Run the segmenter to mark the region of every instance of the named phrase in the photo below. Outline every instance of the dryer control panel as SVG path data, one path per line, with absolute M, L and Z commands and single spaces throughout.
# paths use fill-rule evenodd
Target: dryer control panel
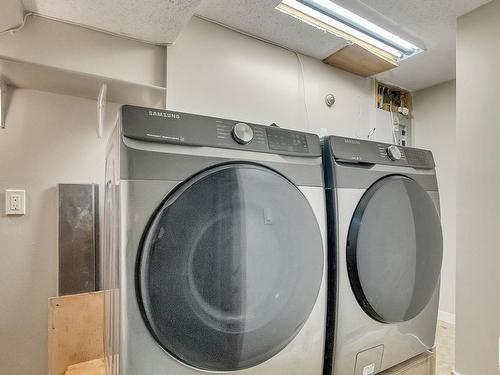
M 232 120 L 165 110 L 153 109 L 126 105 L 121 108 L 122 133 L 125 137 L 152 142 L 180 144 L 194 146 L 216 147 L 295 156 L 312 157 L 321 157 L 320 141 L 318 135 L 270 126 L 261 125 Z
M 419 149 L 388 144 L 385 143 L 333 136 L 331 139 L 332 143 L 333 155 L 336 161 L 341 162 L 365 164 L 374 164 L 393 165 L 405 167 L 412 167 L 418 169 L 434 169 L 435 165 L 432 152 L 428 150 Z

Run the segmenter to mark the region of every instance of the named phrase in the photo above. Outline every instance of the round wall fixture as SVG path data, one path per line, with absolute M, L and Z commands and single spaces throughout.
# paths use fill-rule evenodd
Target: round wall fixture
M 325 102 L 328 107 L 332 107 L 334 104 L 336 100 L 334 95 L 332 94 L 327 94 L 325 98 Z

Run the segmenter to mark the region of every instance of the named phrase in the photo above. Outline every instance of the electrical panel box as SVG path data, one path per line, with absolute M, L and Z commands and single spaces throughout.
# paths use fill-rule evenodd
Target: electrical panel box
M 378 82 L 376 82 L 376 101 L 377 109 L 390 114 L 390 119 L 389 126 L 393 143 L 402 146 L 411 146 L 411 140 L 410 133 L 411 129 L 412 97 L 411 93 L 405 90 Z
M 410 146 L 410 138 L 411 122 L 409 117 L 404 115 L 400 113 L 394 113 L 392 118 L 393 120 L 393 130 L 395 141 L 395 143 L 401 146 Z

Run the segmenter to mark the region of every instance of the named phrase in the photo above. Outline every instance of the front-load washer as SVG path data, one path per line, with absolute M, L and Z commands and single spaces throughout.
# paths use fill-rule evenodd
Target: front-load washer
M 105 354 L 109 375 L 190 375 L 229 372 L 239 375 L 322 375 L 323 368 L 326 309 L 326 218 L 320 142 L 316 135 L 273 127 L 170 111 L 124 106 L 119 113 L 118 125 L 109 143 L 106 164 L 105 215 L 103 272 L 105 293 Z
M 329 266 L 327 330 L 325 357 L 325 375 L 366 375 L 378 373 L 433 348 L 437 321 L 440 271 L 442 260 L 442 234 L 439 211 L 439 200 L 434 161 L 431 151 L 355 139 L 331 136 L 323 139 L 322 143 L 325 173 L 329 245 Z

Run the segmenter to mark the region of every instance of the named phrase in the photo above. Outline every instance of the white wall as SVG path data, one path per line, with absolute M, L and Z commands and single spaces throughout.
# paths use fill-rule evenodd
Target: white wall
M 415 147 L 426 148 L 432 150 L 434 156 L 440 193 L 441 218 L 443 233 L 443 260 L 440 296 L 440 319 L 451 323 L 455 322 L 456 259 L 456 170 L 457 166 L 456 159 L 456 118 L 455 114 L 456 108 L 455 101 L 456 93 L 454 80 L 430 88 L 418 91 L 413 95 L 414 117 L 414 141 Z
M 293 52 L 249 37 L 195 17 L 180 35 L 175 43 L 167 48 L 167 105 L 169 109 L 236 119 L 263 124 L 277 123 L 281 127 L 319 132 L 322 127 L 338 135 L 366 138 L 375 121 L 375 99 L 372 89 L 372 81 L 337 69 L 309 57 L 300 56 L 300 62 Z M 332 92 L 338 101 L 331 109 L 325 105 L 325 96 Z
M 456 370 L 463 375 L 498 375 L 499 362 L 500 312 L 500 176 L 500 118 L 498 114 L 500 99 L 498 92 L 500 85 L 499 63 L 500 59 L 500 1 L 496 0 L 458 19 L 457 33 L 457 172 L 457 249 Z
M 103 139 L 98 139 L 96 133 L 96 101 L 81 99 L 28 90 L 10 90 L 6 129 L 0 129 L 0 249 L 2 260 L 0 264 L 0 374 L 19 375 L 42 375 L 47 373 L 47 298 L 57 294 L 57 215 L 56 184 L 76 182 L 99 183 L 104 180 L 104 167 L 105 147 L 117 109 L 116 105 L 108 105 L 108 120 L 105 127 Z M 27 196 L 27 215 L 19 217 L 4 216 L 4 189 L 25 189 Z
M 0 268 L 0 374 L 19 375 L 41 375 L 47 373 L 47 299 L 57 294 L 57 214 L 56 183 L 85 182 L 103 183 L 104 178 L 105 145 L 118 109 L 118 105 L 109 103 L 107 107 L 107 120 L 103 138 L 98 140 L 96 130 L 97 114 L 96 101 L 21 89 L 11 89 L 8 96 L 6 129 L 0 129 L 0 247 L 2 258 Z M 0 56 L 8 58 L 121 80 L 161 86 L 165 84 L 165 48 L 138 42 L 39 17 L 30 17 L 22 30 L 13 34 L 8 33 L 0 36 Z M 4 189 L 25 189 L 27 194 L 27 215 L 20 217 L 8 217 L 4 215 Z

